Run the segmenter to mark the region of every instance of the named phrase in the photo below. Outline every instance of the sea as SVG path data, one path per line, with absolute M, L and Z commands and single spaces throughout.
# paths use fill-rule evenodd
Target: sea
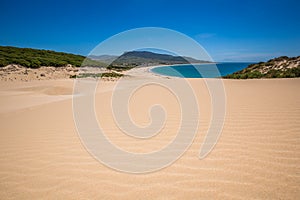
M 228 75 L 241 70 L 245 68 L 252 63 L 244 63 L 230 62 L 232 63 L 226 62 L 222 62 L 224 63 L 220 63 L 198 64 L 183 64 L 177 65 L 163 66 L 159 66 L 151 69 L 151 72 L 161 75 L 168 76 L 172 76 L 184 78 L 216 78 L 222 76 Z

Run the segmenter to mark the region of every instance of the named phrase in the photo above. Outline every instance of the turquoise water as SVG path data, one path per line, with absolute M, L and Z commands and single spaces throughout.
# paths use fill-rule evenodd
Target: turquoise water
M 185 78 L 213 78 L 222 76 L 230 74 L 243 69 L 247 67 L 250 63 L 216 63 L 212 64 L 206 64 L 184 65 L 178 65 L 166 66 L 156 67 L 150 70 L 154 73 L 167 76 L 173 76 Z

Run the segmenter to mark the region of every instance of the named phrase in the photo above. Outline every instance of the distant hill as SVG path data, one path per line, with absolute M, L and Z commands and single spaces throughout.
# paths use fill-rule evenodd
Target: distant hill
M 129 51 L 131 52 L 126 52 L 113 61 L 110 65 L 110 67 L 117 67 L 122 68 L 122 67 L 126 68 L 130 68 L 138 66 L 142 66 L 161 65 L 184 64 L 195 63 L 208 63 L 209 61 L 198 60 L 193 58 L 188 57 L 174 56 L 166 54 L 161 54 L 145 51 Z
M 300 56 L 296 57 L 292 57 L 290 58 L 286 56 L 282 56 L 282 57 L 275 58 L 270 60 L 266 62 L 262 62 L 254 64 L 249 65 L 248 67 L 242 70 L 229 75 L 224 76 L 223 78 L 241 79 L 262 78 L 289 78 L 300 77 Z
M 10 64 L 16 64 L 20 65 L 24 67 L 33 68 L 38 68 L 42 66 L 46 66 L 61 67 L 70 64 L 74 66 L 80 67 L 85 59 L 84 65 L 88 66 L 92 66 L 103 67 L 107 64 L 87 58 L 86 61 L 84 56 L 67 53 L 51 51 L 49 50 L 43 50 L 28 48 L 22 48 L 6 46 L 0 46 L 0 67 L 6 66 Z
M 93 60 L 96 60 L 109 64 L 114 61 L 114 60 L 118 58 L 118 56 L 110 55 L 100 55 L 98 56 L 94 55 L 90 55 L 87 57 Z

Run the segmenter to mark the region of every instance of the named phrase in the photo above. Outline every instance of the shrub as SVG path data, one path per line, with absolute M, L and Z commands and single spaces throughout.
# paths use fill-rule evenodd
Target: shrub
M 37 68 L 41 66 L 49 66 L 60 67 L 69 64 L 80 67 L 83 62 L 87 65 L 84 66 L 94 66 L 103 67 L 107 65 L 103 63 L 98 61 L 92 60 L 88 58 L 86 59 L 84 56 L 66 53 L 52 51 L 46 50 L 42 50 L 27 48 L 21 48 L 5 46 L 0 46 L 0 68 L 9 64 L 18 64 L 24 66 L 24 67 Z
M 70 75 L 70 78 L 86 78 L 90 77 L 92 78 L 105 77 L 109 77 L 118 78 L 123 76 L 123 74 L 112 72 L 107 72 L 103 73 L 85 73 L 77 75 Z

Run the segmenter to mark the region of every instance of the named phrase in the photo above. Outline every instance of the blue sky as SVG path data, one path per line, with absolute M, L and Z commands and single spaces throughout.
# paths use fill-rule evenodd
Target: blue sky
M 235 0 L 179 1 L 153 0 L 149 1 L 135 0 L 118 1 L 114 0 L 106 1 L 86 1 L 28 0 L 21 1 L 9 0 L 0 0 L 1 13 L 0 30 L 0 45 L 6 45 L 22 47 L 40 48 L 86 55 L 100 42 L 118 33 L 130 29 L 142 27 L 162 27 L 172 29 L 186 34 L 200 43 L 216 61 L 263 61 L 280 55 L 295 56 L 300 55 L 300 1 L 296 0 L 255 0 L 249 1 Z

